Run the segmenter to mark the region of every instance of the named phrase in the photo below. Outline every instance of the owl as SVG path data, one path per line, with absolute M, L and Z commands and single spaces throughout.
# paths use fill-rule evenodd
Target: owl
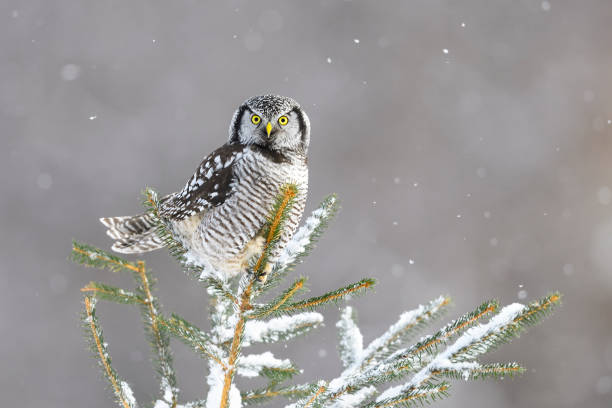
M 304 210 L 307 195 L 308 181 L 307 156 L 310 138 L 310 123 L 307 115 L 296 101 L 286 96 L 265 95 L 249 98 L 234 113 L 229 129 L 229 141 L 205 157 L 181 190 L 160 199 L 158 212 L 172 234 L 186 249 L 188 258 L 199 265 L 210 266 L 227 277 L 234 276 L 246 269 L 249 260 L 263 251 L 264 239 L 262 231 L 282 186 L 290 182 L 297 186 L 298 193 L 288 216 L 279 240 L 264 270 L 263 279 L 296 230 Z M 111 248 L 117 252 L 130 254 L 147 252 L 162 248 L 164 244 L 156 232 L 156 221 L 150 213 L 135 216 L 100 218 L 101 222 L 108 228 L 107 233 L 115 241 Z

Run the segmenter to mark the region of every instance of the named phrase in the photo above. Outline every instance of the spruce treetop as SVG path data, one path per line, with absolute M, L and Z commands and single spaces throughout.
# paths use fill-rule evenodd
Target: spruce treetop
M 135 288 L 128 290 L 93 281 L 81 289 L 84 295 L 83 327 L 95 357 L 119 408 L 135 408 L 139 406 L 128 383 L 115 371 L 97 314 L 97 302 L 103 300 L 139 307 L 160 386 L 158 395 L 151 405 L 155 408 L 234 408 L 254 404 L 266 404 L 279 398 L 290 400 L 290 408 L 325 407 L 373 407 L 415 406 L 447 396 L 453 379 L 505 378 L 525 372 L 517 362 L 498 363 L 481 363 L 479 357 L 516 337 L 527 328 L 536 324 L 560 303 L 561 294 L 553 293 L 526 305 L 516 303 L 500 308 L 496 300 L 487 301 L 429 335 L 422 336 L 423 330 L 443 315 L 452 303 L 448 296 L 442 296 L 402 314 L 386 331 L 366 345 L 356 321 L 356 313 L 351 306 L 341 306 L 339 320 L 336 325 L 339 335 L 339 354 L 344 369 L 337 377 L 310 383 L 293 383 L 302 371 L 288 358 L 276 356 L 270 352 L 248 353 L 248 348 L 254 344 L 284 342 L 311 332 L 323 324 L 323 316 L 317 310 L 329 304 L 341 305 L 346 297 L 365 293 L 375 284 L 375 280 L 367 278 L 315 297 L 304 298 L 306 278 L 299 277 L 281 290 L 276 289 L 287 282 L 289 273 L 309 254 L 339 207 L 338 199 L 332 194 L 307 218 L 277 259 L 265 281 L 259 280 L 277 241 L 297 190 L 296 185 L 286 185 L 281 190 L 270 214 L 264 233 L 265 241 L 263 252 L 251 259 L 247 273 L 228 280 L 208 266 L 196 264 L 186 256 L 186 251 L 171 235 L 158 213 L 158 195 L 151 189 L 145 190 L 145 204 L 152 218 L 157 220 L 156 232 L 186 272 L 206 287 L 210 302 L 211 331 L 206 332 L 176 314 L 165 314 L 155 294 L 155 280 L 143 261 L 128 261 L 86 244 L 73 242 L 71 259 L 83 265 L 118 272 L 129 272 L 134 276 Z M 205 394 L 200 400 L 185 402 L 181 399 L 173 364 L 170 342 L 173 337 L 187 345 L 209 365 Z M 260 378 L 263 385 L 256 389 L 239 390 L 235 377 Z

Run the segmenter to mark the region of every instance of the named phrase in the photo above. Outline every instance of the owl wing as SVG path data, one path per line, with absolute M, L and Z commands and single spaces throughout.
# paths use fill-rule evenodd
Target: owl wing
M 161 200 L 159 212 L 162 217 L 173 220 L 182 220 L 199 213 L 220 205 L 233 194 L 233 165 L 242 158 L 244 146 L 226 144 L 205 157 L 193 175 L 187 182 L 181 191 L 167 196 Z

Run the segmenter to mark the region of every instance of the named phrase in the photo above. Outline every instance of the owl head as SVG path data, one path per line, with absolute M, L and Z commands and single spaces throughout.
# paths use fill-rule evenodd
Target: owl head
M 276 95 L 264 95 L 249 98 L 238 108 L 233 117 L 229 130 L 230 144 L 256 145 L 270 150 L 279 152 L 291 150 L 307 153 L 310 137 L 310 125 L 309 118 L 296 101 L 290 98 Z

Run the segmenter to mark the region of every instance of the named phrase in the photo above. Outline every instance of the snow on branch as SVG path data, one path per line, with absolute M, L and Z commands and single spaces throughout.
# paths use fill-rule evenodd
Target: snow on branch
M 275 381 L 283 380 L 290 377 L 299 372 L 288 359 L 276 359 L 271 352 L 265 352 L 261 354 L 252 354 L 243 356 L 239 358 L 237 368 L 237 374 L 246 377 L 252 377 L 265 376 Z
M 333 194 L 324 199 L 320 206 L 305 220 L 303 226 L 298 229 L 289 242 L 284 248 L 275 267 L 277 269 L 284 269 L 292 266 L 301 258 L 307 254 L 313 247 L 331 218 L 333 218 L 339 207 L 337 197 Z
M 418 406 L 422 406 L 426 403 L 430 403 L 448 396 L 448 392 L 449 384 L 444 382 L 437 384 L 427 384 L 421 387 L 411 389 L 401 395 L 399 395 L 381 402 L 377 401 L 374 401 L 364 406 L 364 408 L 383 408 L 395 406 L 403 406 L 407 407 Z
M 390 400 L 411 390 L 418 388 L 431 378 L 434 372 L 441 370 L 454 370 L 462 373 L 464 378 L 469 379 L 471 370 L 479 369 L 481 365 L 472 361 L 451 361 L 451 359 L 456 360 L 460 354 L 470 347 L 476 344 L 482 344 L 485 336 L 500 333 L 502 328 L 511 323 L 513 319 L 519 315 L 526 307 L 521 304 L 515 303 L 504 308 L 486 324 L 479 325 L 470 329 L 465 333 L 452 345 L 446 348 L 444 352 L 440 353 L 422 369 L 406 384 L 390 388 L 385 391 L 377 398 L 377 402 Z
M 428 384 L 438 376 L 443 375 L 454 377 L 461 377 L 466 380 L 486 376 L 512 375 L 524 371 L 517 363 L 503 364 L 483 365 L 473 360 L 478 356 L 507 341 L 514 337 L 529 324 L 533 324 L 555 304 L 559 302 L 560 298 L 559 294 L 553 294 L 539 301 L 534 302 L 527 306 L 517 303 L 506 306 L 487 323 L 478 325 L 469 329 L 464 333 L 451 345 L 446 348 L 443 352 L 439 353 L 406 384 L 388 388 L 376 400 L 380 407 L 412 394 L 417 390 Z
M 341 317 L 336 326 L 339 330 L 339 350 L 342 363 L 344 367 L 348 367 L 352 365 L 357 361 L 361 361 L 363 352 L 363 337 L 359 328 L 354 321 L 354 313 L 352 307 L 346 306 L 341 312 Z
M 339 202 L 334 193 L 325 198 L 316 210 L 304 221 L 302 226 L 297 230 L 291 239 L 280 252 L 275 263 L 272 268 L 271 276 L 264 285 L 260 288 L 259 292 L 263 293 L 279 285 L 285 276 L 312 251 L 320 237 L 336 214 L 339 208 Z
M 449 303 L 449 298 L 441 297 L 412 311 L 402 314 L 399 320 L 361 352 L 358 344 L 342 345 L 347 339 L 341 335 L 341 358 L 345 362 L 347 350 L 353 349 L 352 362 L 340 376 L 330 381 L 320 393 L 311 393 L 311 406 L 331 406 L 343 396 L 364 388 L 395 381 L 412 372 L 416 373 L 409 382 L 388 389 L 370 403 L 362 405 L 368 407 L 382 407 L 398 405 L 409 406 L 445 396 L 449 384 L 432 382 L 442 377 L 471 379 L 510 376 L 524 372 L 521 366 L 515 363 L 484 365 L 474 361 L 476 357 L 509 340 L 529 325 L 537 323 L 561 299 L 557 293 L 526 306 L 515 304 L 506 307 L 486 324 L 477 324 L 479 320 L 497 309 L 497 301 L 484 302 L 475 310 L 450 323 L 433 335 L 425 337 L 412 346 L 400 348 L 386 357 L 369 359 L 383 345 L 391 344 L 390 339 L 396 339 L 400 328 L 410 328 L 423 316 L 434 317 Z M 342 313 L 338 326 L 342 332 L 355 331 L 354 322 L 345 309 Z M 455 336 L 459 336 L 456 341 L 442 352 L 435 346 L 446 343 Z M 308 406 L 308 397 L 295 404 L 300 407 Z M 395 344 L 399 347 L 404 339 Z
M 362 388 L 353 393 L 345 393 L 336 399 L 330 406 L 332 408 L 336 408 L 359 407 L 365 401 L 371 398 L 377 393 L 377 389 L 373 386 L 369 386 Z
M 320 313 L 314 312 L 307 312 L 289 316 L 283 316 L 271 319 L 267 321 L 255 320 L 249 320 L 246 324 L 243 342 L 243 348 L 257 342 L 270 343 L 274 343 L 280 341 L 286 341 L 303 334 L 321 325 L 323 321 L 323 317 Z
M 385 333 L 370 343 L 365 351 L 361 362 L 362 366 L 367 366 L 377 358 L 389 353 L 394 347 L 400 344 L 404 340 L 408 339 L 410 334 L 422 327 L 436 318 L 443 312 L 450 302 L 450 298 L 442 296 L 425 305 L 420 305 L 415 309 L 401 314 L 397 322 L 391 326 Z
M 290 399 L 296 399 L 301 398 L 313 392 L 315 392 L 318 387 L 314 384 L 309 384 L 293 385 L 282 387 L 278 387 L 274 384 L 265 388 L 244 392 L 242 395 L 242 401 L 244 405 L 259 404 L 267 402 L 276 397 L 282 397 Z

